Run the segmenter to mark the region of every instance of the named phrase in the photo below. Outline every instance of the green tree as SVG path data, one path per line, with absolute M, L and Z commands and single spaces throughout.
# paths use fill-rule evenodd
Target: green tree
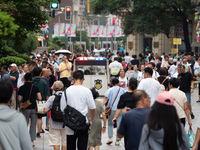
M 7 40 L 14 37 L 16 35 L 15 32 L 19 27 L 18 25 L 14 24 L 14 18 L 7 14 L 8 13 L 2 12 L 0 10 L 0 47 L 2 47 L 2 45 L 5 41 L 3 40 Z
M 191 45 L 189 40 L 188 27 L 188 22 L 189 16 L 194 14 L 195 9 L 196 5 L 189 0 L 133 0 L 114 0 L 116 1 L 110 0 L 91 0 L 91 7 L 93 8 L 93 12 L 97 14 L 100 13 L 107 13 L 107 12 L 118 15 L 125 11 L 127 13 L 124 17 L 124 33 L 127 35 L 134 33 L 149 34 L 156 35 L 160 33 L 164 33 L 168 38 L 170 33 L 171 28 L 175 26 L 178 22 L 181 22 L 183 26 L 184 38 L 184 42 L 186 47 L 186 51 L 189 52 L 191 51 Z
M 82 37 L 82 41 L 86 42 L 86 48 L 90 48 L 88 47 L 92 44 L 89 43 L 89 37 L 87 35 L 87 31 L 85 30 L 83 31 L 81 31 Z M 72 37 L 72 41 L 75 42 L 79 42 L 80 40 L 80 31 L 77 31 L 76 33 L 76 37 Z
M 75 43 L 73 45 L 73 49 L 75 49 L 78 54 L 81 54 L 83 50 L 81 46 L 79 44 Z
M 66 48 L 66 43 L 61 41 L 60 37 L 56 37 L 54 38 L 50 38 L 48 44 L 49 42 L 48 50 L 58 50 L 60 48 Z
M 25 62 L 30 60 L 30 57 L 26 55 L 22 54 L 19 53 L 12 48 L 13 47 L 8 46 L 10 39 L 12 39 L 16 34 L 15 32 L 18 28 L 18 24 L 17 26 L 14 22 L 14 18 L 7 14 L 8 13 L 2 12 L 0 10 L 0 65 L 6 64 L 7 65 L 11 64 L 12 63 L 20 64 L 25 63 Z
M 49 7 L 50 3 L 54 0 L 1 0 L 0 7 L 0 9 L 10 15 L 15 19 L 14 22 L 15 24 L 19 26 L 19 27 L 15 32 L 16 37 L 12 38 L 14 42 L 14 46 L 13 48 L 17 51 L 22 52 L 27 52 L 25 51 L 21 51 L 23 50 L 22 48 L 24 44 L 24 42 L 27 38 L 29 35 L 27 34 L 31 31 L 32 32 L 40 32 L 41 25 L 42 25 L 46 24 L 49 17 L 49 13 L 45 10 L 49 10 Z

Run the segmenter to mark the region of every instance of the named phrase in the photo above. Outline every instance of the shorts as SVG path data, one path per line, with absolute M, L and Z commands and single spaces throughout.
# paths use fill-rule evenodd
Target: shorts
M 48 115 L 46 114 L 41 114 L 37 113 L 38 119 L 42 119 L 40 118 L 45 117 Z
M 66 146 L 66 132 L 65 128 L 63 129 L 52 129 L 50 125 L 49 128 L 49 146 L 59 145 Z
M 185 94 L 187 98 L 187 104 L 191 104 L 191 94 L 192 93 L 189 92 L 185 93 Z

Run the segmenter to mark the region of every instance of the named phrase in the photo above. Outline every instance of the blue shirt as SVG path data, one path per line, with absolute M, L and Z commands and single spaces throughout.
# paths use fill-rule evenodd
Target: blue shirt
M 9 76 L 8 72 L 4 74 L 3 73 L 2 79 L 10 79 L 10 74 Z
M 16 71 L 12 73 L 12 70 L 10 73 L 10 76 L 12 76 L 16 78 L 17 79 L 13 81 L 14 80 L 11 80 L 12 82 L 13 88 L 17 88 L 17 83 L 19 76 L 19 72 Z
M 116 96 L 117 96 L 117 97 L 113 106 L 112 107 L 112 111 L 115 111 L 117 108 L 118 103 L 121 95 L 125 93 L 125 90 L 121 88 L 120 89 L 118 96 L 117 95 L 119 88 L 119 86 L 113 86 L 113 87 L 107 90 L 105 94 L 105 98 L 106 96 L 109 100 L 108 99 L 108 103 L 107 107 L 111 107 L 111 106 L 113 103 Z
M 143 127 L 146 122 L 147 117 L 149 112 L 149 109 L 145 108 L 134 108 L 133 110 L 126 112 L 122 117 L 122 121 L 121 119 L 120 125 L 118 129 L 118 133 L 121 135 L 125 136 L 125 149 L 130 150 L 138 150 L 140 140 Z

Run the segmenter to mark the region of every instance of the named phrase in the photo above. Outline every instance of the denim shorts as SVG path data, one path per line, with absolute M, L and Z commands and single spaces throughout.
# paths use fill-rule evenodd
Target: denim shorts
M 192 93 L 188 92 L 186 94 L 185 92 L 187 99 L 187 104 L 191 104 L 191 94 Z

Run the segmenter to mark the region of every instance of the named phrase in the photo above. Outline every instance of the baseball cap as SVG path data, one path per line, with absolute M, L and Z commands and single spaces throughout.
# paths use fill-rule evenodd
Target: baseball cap
M 14 63 L 13 63 L 9 66 L 13 67 L 17 67 L 18 66 Z
M 58 81 L 54 82 L 54 83 L 52 87 L 55 91 L 61 90 L 64 86 L 62 82 L 61 81 Z
M 173 62 L 177 62 L 177 59 L 174 59 Z
M 162 104 L 169 105 L 169 106 L 173 106 L 174 102 L 174 98 L 172 94 L 167 91 L 164 91 L 159 94 L 158 95 L 156 99 L 156 101 Z

